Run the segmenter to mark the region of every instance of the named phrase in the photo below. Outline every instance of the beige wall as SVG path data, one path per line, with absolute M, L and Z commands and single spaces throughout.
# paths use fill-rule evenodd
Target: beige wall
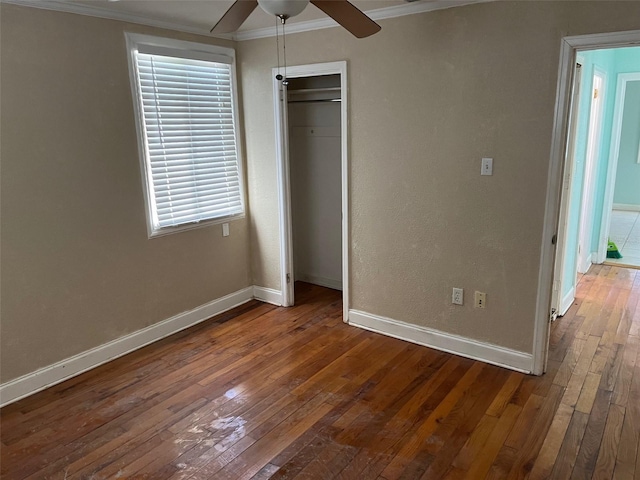
M 504 2 L 484 4 L 381 21 L 383 32 L 360 41 L 338 28 L 292 35 L 288 39 L 288 62 L 294 64 L 348 60 L 350 124 L 351 308 L 531 352 L 533 320 L 560 40 L 562 36 L 639 28 L 640 2 Z M 1 4 L 1 20 L 1 246 L 1 382 L 5 382 L 252 284 L 280 289 L 277 206 L 271 68 L 276 63 L 274 38 L 238 43 L 244 107 L 251 219 L 232 222 L 230 238 L 222 238 L 219 225 L 148 240 L 123 32 L 130 31 L 200 41 L 212 40 L 118 22 Z M 466 306 L 452 308 L 449 295 L 454 285 L 466 288 Z M 480 157 L 495 157 L 494 177 L 479 177 Z M 487 292 L 487 310 L 474 310 L 470 303 L 475 289 Z
M 148 240 L 147 236 L 144 205 L 124 36 L 125 30 L 206 42 L 212 40 L 107 20 L 1 4 L 1 52 L 2 266 L 2 307 L 1 379 L 2 383 L 185 311 L 250 285 L 248 219 L 231 222 L 231 236 L 223 239 L 219 225 Z
M 287 55 L 289 65 L 348 60 L 350 126 L 351 308 L 492 343 L 525 352 L 532 352 L 533 326 L 560 43 L 561 36 L 639 29 L 640 2 L 495 2 L 380 21 L 383 32 L 360 41 L 338 28 L 289 35 Z M 278 223 L 271 68 L 275 63 L 275 40 L 271 38 L 239 43 L 243 91 L 253 235 L 252 260 L 254 283 L 279 289 Z M 495 158 L 493 177 L 480 177 L 480 158 L 487 155 Z M 456 308 L 450 304 L 452 286 L 465 287 L 465 306 Z M 472 307 L 473 290 L 487 292 L 487 309 L 478 311 Z

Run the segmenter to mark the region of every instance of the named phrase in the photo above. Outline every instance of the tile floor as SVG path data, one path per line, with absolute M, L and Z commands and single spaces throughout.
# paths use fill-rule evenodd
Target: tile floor
M 619 259 L 613 259 L 607 258 L 606 262 L 611 264 L 635 266 L 640 268 L 640 212 L 613 210 L 610 227 L 610 239 L 615 242 L 623 258 Z

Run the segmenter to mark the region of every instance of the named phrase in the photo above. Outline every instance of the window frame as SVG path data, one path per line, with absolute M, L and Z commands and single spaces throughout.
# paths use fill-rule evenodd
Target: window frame
M 242 131 L 238 118 L 238 95 L 235 50 L 232 48 L 140 34 L 125 32 L 128 64 L 133 107 L 134 112 L 140 165 L 143 188 L 148 239 L 229 222 L 246 217 L 246 200 L 244 168 L 244 157 L 242 149 L 243 136 Z M 231 79 L 230 86 L 232 97 L 232 118 L 234 127 L 241 208 L 241 213 L 181 224 L 176 226 L 156 227 L 153 222 L 155 205 L 150 169 L 143 109 L 138 72 L 136 67 L 135 54 L 141 46 L 160 50 L 170 55 L 209 61 L 229 64 Z

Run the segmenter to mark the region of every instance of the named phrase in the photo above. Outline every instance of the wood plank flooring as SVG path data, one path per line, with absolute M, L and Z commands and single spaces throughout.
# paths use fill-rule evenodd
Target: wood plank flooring
M 548 373 L 541 377 L 528 376 L 350 327 L 342 322 L 339 292 L 300 283 L 297 306 L 289 309 L 253 302 L 7 407 L 0 412 L 1 478 L 6 479 L 406 479 L 602 479 L 631 480 L 640 478 L 640 271 L 598 265 L 580 280 L 576 301 L 567 314 L 552 325 Z

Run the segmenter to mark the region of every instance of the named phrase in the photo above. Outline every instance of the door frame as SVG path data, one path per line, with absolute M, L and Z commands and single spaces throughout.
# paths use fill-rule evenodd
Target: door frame
M 606 254 L 612 213 L 616 179 L 624 110 L 624 105 L 627 83 L 631 81 L 640 81 L 640 72 L 622 73 L 618 74 L 616 85 L 616 92 L 614 104 L 614 114 L 608 164 L 603 206 L 602 223 L 601 223 L 597 257 L 599 263 L 606 261 Z M 639 149 L 639 160 L 640 158 L 640 147 Z
M 557 238 L 557 245 L 554 268 L 554 279 L 552 295 L 552 320 L 559 316 L 563 316 L 571 305 L 562 295 L 564 288 L 565 261 L 568 239 L 569 206 L 572 196 L 575 165 L 575 156 L 577 144 L 577 128 L 580 116 L 580 95 L 583 89 L 584 75 L 584 59 L 577 55 L 572 88 L 568 128 L 567 146 L 565 156 L 565 165 L 563 175 Z M 575 290 L 575 284 L 567 296 L 572 303 Z
M 640 30 L 629 31 L 564 37 L 561 41 L 556 97 L 546 195 L 546 200 L 541 247 L 541 258 L 539 267 L 534 328 L 532 374 L 541 375 L 545 372 L 549 341 L 549 333 L 554 266 L 564 163 L 568 133 L 569 115 L 573 75 L 577 52 L 602 48 L 610 48 L 640 45 Z
M 292 306 L 294 302 L 294 281 L 286 281 L 293 277 L 293 255 L 290 172 L 289 157 L 288 121 L 286 107 L 286 89 L 276 77 L 278 69 L 272 68 L 276 139 L 276 154 L 278 189 L 278 202 L 280 245 L 280 263 L 283 306 Z M 286 74 L 288 78 L 295 78 L 340 74 L 341 102 L 341 170 L 342 239 L 342 277 L 343 321 L 348 323 L 349 301 L 349 218 L 348 117 L 347 61 L 332 62 L 291 66 L 287 66 Z
M 595 187 L 595 179 L 597 171 L 597 163 L 596 158 L 601 149 L 602 133 L 607 85 L 609 80 L 606 72 L 595 64 L 591 76 L 591 91 L 595 89 L 596 77 L 602 78 L 602 86 L 597 105 L 598 110 L 594 112 L 594 100 L 593 96 L 590 103 L 587 142 L 587 149 L 585 159 L 585 168 L 580 208 L 580 214 L 578 227 L 577 260 L 576 271 L 580 273 L 586 273 L 591 264 L 594 263 L 591 246 L 593 242 L 593 228 L 594 224 L 592 220 L 594 204 L 593 198 Z M 593 155 L 589 154 L 589 145 L 592 145 Z

